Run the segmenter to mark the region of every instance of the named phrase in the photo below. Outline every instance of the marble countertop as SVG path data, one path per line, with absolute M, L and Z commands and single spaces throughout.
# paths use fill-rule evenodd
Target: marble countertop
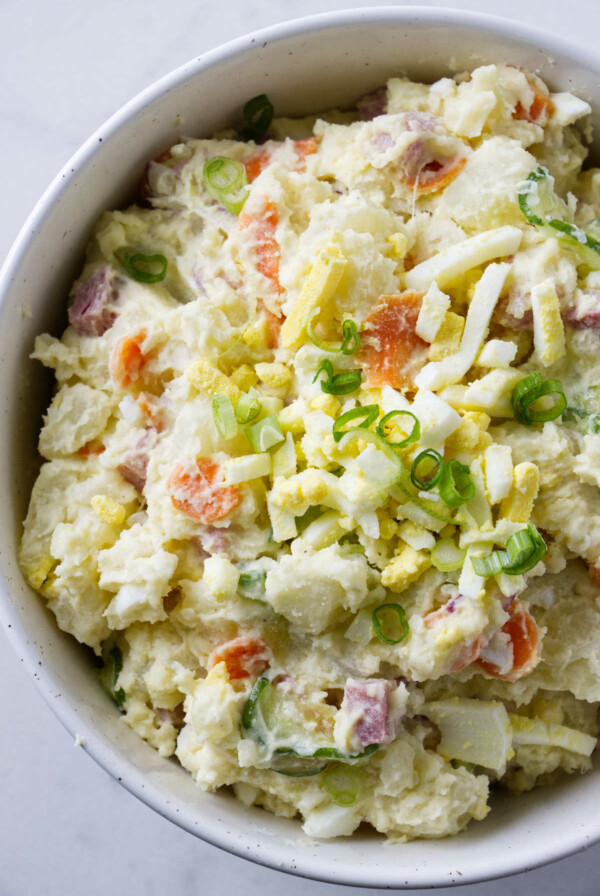
M 284 887 L 288 896 L 343 896 L 349 888 L 305 881 L 247 863 L 207 845 L 164 820 L 126 792 L 74 744 L 46 706 L 0 630 L 0 716 L 3 720 L 0 742 L 0 896 L 29 896 L 43 891 L 44 896 L 100 896 L 119 891 L 134 896 L 213 894 L 219 896 L 240 890 L 247 896 L 275 896 Z M 53 176 L 89 134 L 126 101 L 158 77 L 212 47 L 248 31 L 299 16 L 360 5 L 367 7 L 387 4 L 346 0 L 230 0 L 218 4 L 200 0 L 106 0 L 92 5 L 76 0 L 2 0 L 0 7 L 0 95 L 2 200 L 0 218 L 0 258 L 4 257 L 30 209 Z M 600 25 L 599 0 L 576 0 L 567 16 L 563 0 L 439 0 L 422 6 L 454 6 L 507 16 L 554 31 L 595 51 Z M 513 878 L 455 889 L 470 896 L 524 896 L 528 894 L 587 896 L 598 891 L 597 874 L 600 863 L 600 846 L 554 865 Z

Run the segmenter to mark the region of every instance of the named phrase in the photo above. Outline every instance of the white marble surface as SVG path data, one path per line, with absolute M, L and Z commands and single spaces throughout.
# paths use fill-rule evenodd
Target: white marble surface
M 332 896 L 351 892 L 347 888 L 303 881 L 252 865 L 202 843 L 167 822 L 129 795 L 78 749 L 47 708 L 17 660 L 4 634 L 0 632 L 0 716 L 3 720 L 0 747 L 0 896 L 28 896 L 42 892 L 47 896 L 99 896 L 118 891 L 133 896 L 212 894 L 218 896 L 242 890 L 246 896 L 274 896 L 284 888 L 289 895 Z M 124 102 L 155 79 L 207 49 L 250 30 L 309 13 L 345 8 L 349 5 L 377 6 L 368 0 L 353 4 L 348 0 L 236 0 L 102 0 L 93 4 L 75 0 L 0 0 L 0 101 L 1 141 L 0 257 L 4 256 L 26 216 L 49 181 L 85 138 Z M 439 1 L 425 6 L 454 6 L 505 15 L 544 27 L 597 50 L 600 16 L 599 0 L 576 0 L 570 5 L 560 0 L 475 0 Z M 524 896 L 528 894 L 587 896 L 598 892 L 597 870 L 600 865 L 600 846 L 549 867 L 499 882 L 456 888 L 470 896 Z

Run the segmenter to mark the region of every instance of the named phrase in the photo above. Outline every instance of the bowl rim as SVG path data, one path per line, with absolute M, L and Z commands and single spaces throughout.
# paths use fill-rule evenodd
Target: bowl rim
M 293 859 L 293 845 L 262 851 L 248 833 L 246 840 L 231 838 L 226 824 L 207 817 L 201 825 L 187 810 L 178 808 L 176 797 L 165 801 L 159 790 L 127 756 L 118 756 L 68 701 L 55 699 L 61 695 L 58 677 L 46 664 L 38 664 L 37 645 L 27 632 L 18 612 L 4 597 L 11 591 L 10 581 L 1 575 L 0 619 L 8 638 L 49 708 L 72 736 L 81 733 L 84 749 L 101 767 L 128 791 L 164 817 L 213 846 L 260 865 L 308 879 L 359 887 L 382 887 L 387 889 L 434 888 L 492 880 L 516 874 L 554 862 L 587 848 L 600 840 L 600 821 L 592 835 L 582 830 L 562 830 L 560 843 L 542 841 L 536 855 L 506 867 L 504 856 L 482 871 L 469 872 L 467 866 L 460 876 L 449 879 L 448 870 L 399 867 L 396 881 L 389 881 L 389 863 L 353 869 L 351 874 L 339 870 L 317 851 Z M 201 72 L 244 52 L 291 37 L 329 29 L 363 24 L 400 23 L 407 25 L 448 25 L 474 28 L 520 42 L 530 42 L 549 54 L 557 53 L 576 60 L 579 65 L 600 72 L 600 58 L 590 50 L 539 28 L 505 17 L 453 8 L 410 6 L 376 6 L 351 8 L 294 18 L 243 35 L 218 46 L 174 69 L 137 94 L 107 119 L 82 145 L 58 172 L 26 218 L 0 270 L 0 312 L 4 307 L 7 292 L 28 250 L 52 209 L 82 167 L 102 151 L 102 144 L 158 98 Z

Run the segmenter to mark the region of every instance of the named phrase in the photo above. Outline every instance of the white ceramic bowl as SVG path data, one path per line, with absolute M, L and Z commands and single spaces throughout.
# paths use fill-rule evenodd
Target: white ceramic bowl
M 65 301 L 69 286 L 81 267 L 83 250 L 98 214 L 129 202 L 146 161 L 176 141 L 181 132 L 203 137 L 231 123 L 247 98 L 266 91 L 280 114 L 296 115 L 349 104 L 393 75 L 405 73 L 415 79 L 430 80 L 487 62 L 508 62 L 540 73 L 554 89 L 569 89 L 596 103 L 595 133 L 600 133 L 600 61 L 558 39 L 505 20 L 450 10 L 389 7 L 327 14 L 277 26 L 233 42 L 177 70 L 135 98 L 92 137 L 52 183 L 25 225 L 0 275 L 0 406 L 2 417 L 0 460 L 0 572 L 2 579 L 0 614 L 14 645 L 51 708 L 70 732 L 84 735 L 87 751 L 117 780 L 160 813 L 208 842 L 257 862 L 307 877 L 363 886 L 400 888 L 465 883 L 506 875 L 566 856 L 600 839 L 600 772 L 520 797 L 497 796 L 490 817 L 451 840 L 388 845 L 372 832 L 361 830 L 350 839 L 315 843 L 303 835 L 299 824 L 242 805 L 227 793 L 204 794 L 176 762 L 164 760 L 123 724 L 116 709 L 99 686 L 87 653 L 56 627 L 55 620 L 24 581 L 16 561 L 16 547 L 36 466 L 36 437 L 52 386 L 28 356 L 35 335 L 49 329 L 59 334 L 66 322 Z M 22 315 L 24 305 L 31 310 L 31 317 Z

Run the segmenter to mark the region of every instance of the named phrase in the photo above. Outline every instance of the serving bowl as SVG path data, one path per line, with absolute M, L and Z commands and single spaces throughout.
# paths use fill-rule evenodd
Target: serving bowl
M 35 335 L 47 330 L 59 334 L 66 323 L 66 295 L 81 267 L 84 248 L 101 211 L 126 205 L 133 198 L 145 164 L 184 134 L 203 136 L 235 123 L 247 98 L 266 91 L 279 114 L 294 116 L 337 106 L 349 107 L 362 95 L 399 73 L 427 81 L 493 61 L 509 63 L 540 74 L 552 88 L 572 91 L 595 105 L 595 132 L 600 132 L 600 60 L 545 34 L 502 19 L 449 10 L 389 7 L 327 14 L 280 25 L 233 42 L 185 65 L 138 96 L 89 139 L 53 182 L 26 223 L 0 274 L 0 403 L 3 425 L 0 435 L 0 484 L 4 498 L 0 510 L 0 616 L 14 645 L 51 708 L 73 735 L 80 734 L 86 751 L 129 790 L 161 814 L 205 840 L 253 861 L 312 878 L 362 886 L 400 888 L 462 884 L 514 873 L 568 855 L 600 839 L 600 772 L 521 796 L 495 795 L 490 816 L 450 840 L 387 845 L 374 831 L 360 829 L 352 838 L 316 843 L 303 834 L 299 824 L 243 805 L 227 793 L 205 794 L 176 762 L 163 759 L 123 723 L 117 710 L 99 686 L 89 652 L 58 630 L 53 616 L 24 581 L 16 561 L 17 545 L 33 479 L 37 473 L 36 436 L 53 384 L 28 357 Z

